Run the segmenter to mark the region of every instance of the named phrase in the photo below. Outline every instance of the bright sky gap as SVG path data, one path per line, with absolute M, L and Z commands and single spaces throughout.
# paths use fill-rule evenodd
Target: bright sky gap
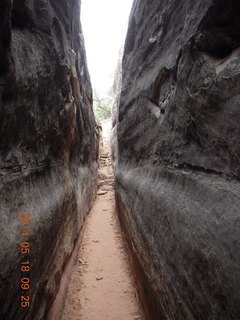
M 127 30 L 128 20 L 132 5 L 133 0 L 86 0 L 82 0 L 81 9 L 81 18 L 86 50 L 88 66 L 91 78 L 93 88 L 101 95 L 104 96 L 113 84 L 113 77 L 118 61 L 119 51 L 124 42 Z

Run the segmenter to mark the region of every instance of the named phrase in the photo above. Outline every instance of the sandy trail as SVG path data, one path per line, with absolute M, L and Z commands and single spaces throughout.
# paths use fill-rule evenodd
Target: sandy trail
M 82 244 L 78 254 L 78 258 L 77 263 L 74 267 L 68 290 L 67 298 L 65 302 L 62 320 L 127 320 L 136 319 L 143 320 L 142 312 L 138 301 L 129 263 L 122 238 L 118 220 L 115 211 L 114 186 L 113 176 L 111 164 L 109 140 L 110 132 L 110 125 L 108 122 L 103 128 L 103 137 L 104 145 L 100 150 L 100 160 L 101 162 L 100 175 L 102 179 L 99 183 L 100 187 L 97 198 L 92 210 L 86 220 L 86 225 Z

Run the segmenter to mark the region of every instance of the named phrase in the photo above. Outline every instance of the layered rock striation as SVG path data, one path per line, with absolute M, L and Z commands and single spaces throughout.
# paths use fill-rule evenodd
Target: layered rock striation
M 196 320 L 204 319 L 213 320 L 237 320 L 240 316 L 240 185 L 239 181 L 240 177 L 240 98 L 239 94 L 240 76 L 240 3 L 234 0 L 226 1 L 217 0 L 189 1 L 140 0 L 134 2 L 130 18 L 122 65 L 122 87 L 114 131 L 118 142 L 116 177 L 116 197 L 119 214 L 132 255 L 132 260 L 137 273 L 141 293 L 145 300 L 149 319 Z
M 92 204 L 96 191 L 96 172 L 98 157 L 98 138 L 92 108 L 92 91 L 86 61 L 83 37 L 80 22 L 80 4 L 78 0 L 37 0 L 3 0 L 1 4 L 0 18 L 0 214 L 1 218 L 0 235 L 1 240 L 0 259 L 0 318 L 5 320 L 42 319 L 57 291 L 63 269 L 72 251 L 83 221 Z M 30 214 L 29 233 L 30 255 L 21 255 L 22 232 L 21 212 Z M 20 308 L 21 297 L 24 293 L 31 298 L 31 308 Z M 21 292 L 21 279 L 24 275 L 30 278 L 30 290 Z M 29 260 L 31 269 L 28 275 L 21 273 L 22 259 Z

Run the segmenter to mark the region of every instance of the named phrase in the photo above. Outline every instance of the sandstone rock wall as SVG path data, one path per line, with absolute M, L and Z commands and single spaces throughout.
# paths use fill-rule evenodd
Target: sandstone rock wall
M 113 92 L 112 114 L 112 126 L 111 141 L 112 159 L 113 163 L 113 167 L 114 169 L 117 165 L 118 155 L 118 143 L 117 136 L 116 131 L 117 133 L 118 116 L 118 112 L 119 100 L 121 95 L 122 81 L 122 64 L 123 52 L 124 46 L 122 45 L 119 51 L 118 62 L 114 75 Z
M 84 43 L 80 22 L 80 4 L 78 0 L 3 0 L 1 4 L 0 17 L 0 215 L 1 219 L 0 232 L 1 245 L 0 252 L 0 318 L 6 320 L 41 319 L 57 291 L 63 267 L 71 253 L 85 216 L 90 208 L 96 192 L 96 171 L 98 156 L 98 140 L 92 108 L 92 92 L 86 63 Z M 20 227 L 20 212 L 29 212 L 31 216 L 29 241 L 30 245 L 30 286 L 31 308 L 24 311 L 20 306 L 20 294 L 21 262 L 23 258 L 20 253 L 22 239 Z
M 240 174 L 240 98 L 239 94 L 240 78 L 240 1 L 204 0 L 175 0 L 171 1 L 159 0 L 140 0 L 134 2 L 130 18 L 122 65 L 122 88 L 118 111 L 115 133 L 118 144 L 118 165 L 116 171 L 116 195 L 119 214 L 132 255 L 133 262 L 141 282 L 141 292 L 152 312 L 148 319 L 195 320 L 236 320 L 240 318 L 240 186 L 239 182 Z

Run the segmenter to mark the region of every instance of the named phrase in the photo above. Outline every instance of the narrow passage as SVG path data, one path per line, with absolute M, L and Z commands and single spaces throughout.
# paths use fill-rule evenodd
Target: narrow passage
M 97 198 L 92 210 L 86 220 L 86 226 L 81 247 L 79 251 L 77 263 L 74 268 L 69 287 L 64 309 L 62 320 L 132 320 L 136 319 L 143 320 L 143 315 L 140 307 L 129 264 L 127 254 L 125 250 L 118 221 L 115 213 L 114 182 L 110 156 L 110 122 L 103 125 L 103 145 L 100 149 L 100 158 L 101 166 L 99 172 L 100 179 L 99 184 L 100 186 Z

